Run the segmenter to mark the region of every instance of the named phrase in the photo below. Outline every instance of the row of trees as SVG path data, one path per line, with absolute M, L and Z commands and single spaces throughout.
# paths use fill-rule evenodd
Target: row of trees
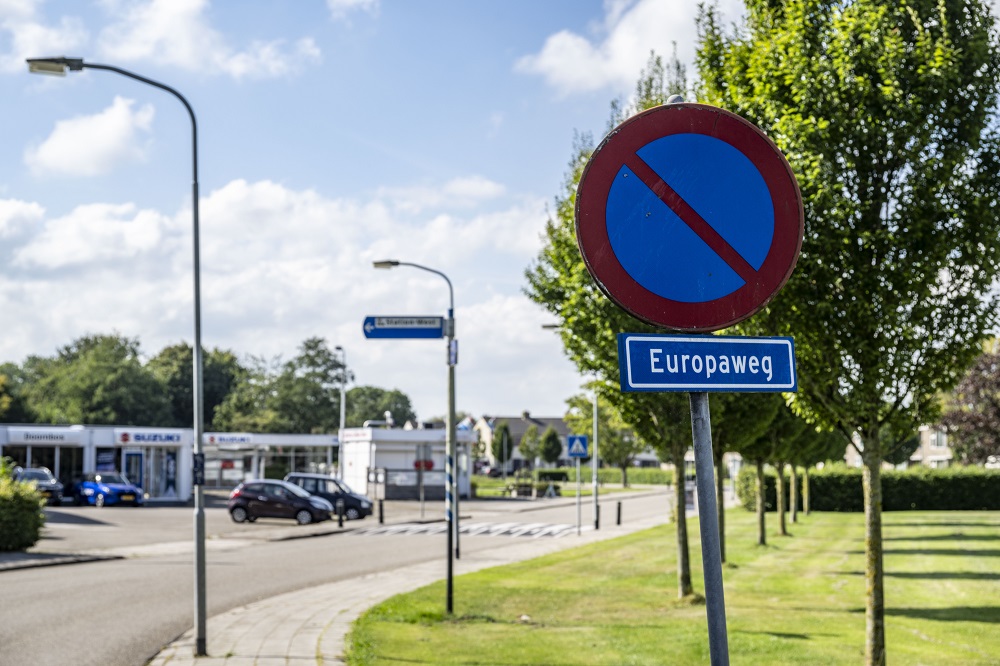
M 193 422 L 193 370 L 192 347 L 184 343 L 169 346 L 144 361 L 139 340 L 111 334 L 84 336 L 59 349 L 53 357 L 31 356 L 21 364 L 0 364 L 0 422 L 103 425 L 107 424 L 165 427 L 191 427 Z M 211 349 L 203 353 L 203 398 L 206 430 L 287 433 L 335 433 L 339 426 L 341 384 L 354 378 L 323 338 L 306 338 L 293 358 L 286 361 L 251 356 L 242 361 L 230 350 Z M 387 410 L 398 423 L 417 419 L 407 396 L 399 391 L 358 385 L 346 393 L 345 423 L 349 427 L 361 426 L 368 419 L 383 419 Z
M 696 100 L 732 110 L 762 128 L 787 157 L 799 181 L 805 213 L 805 234 L 797 267 L 782 292 L 734 333 L 795 336 L 800 387 L 790 406 L 816 430 L 834 432 L 858 448 L 863 460 L 866 545 L 866 663 L 886 663 L 880 469 L 884 460 L 923 424 L 937 419 L 941 396 L 956 385 L 998 323 L 998 294 L 993 285 L 1000 270 L 1000 136 L 996 119 L 1000 72 L 1000 47 L 989 5 L 981 0 L 915 0 L 901 4 L 876 0 L 747 0 L 746 19 L 729 29 L 717 7 L 705 4 L 699 12 L 696 56 L 699 78 L 694 87 Z M 679 469 L 690 439 L 687 404 L 671 394 L 619 392 L 615 334 L 654 330 L 613 306 L 590 277 L 576 247 L 574 216 L 576 187 L 594 145 L 590 135 L 577 135 L 565 185 L 546 228 L 544 248 L 527 272 L 529 296 L 558 318 L 565 350 L 581 371 L 599 377 L 598 392 L 644 440 L 663 450 Z M 629 114 L 663 103 L 671 92 L 691 97 L 682 67 L 674 60 L 669 71 L 655 55 L 638 83 L 633 104 L 613 106 L 611 126 Z M 678 500 L 678 548 L 685 541 L 682 498 Z M 713 403 L 712 426 L 726 411 Z M 687 566 L 686 554 L 678 552 L 681 571 Z M 794 440 L 794 432 L 783 432 L 779 441 Z

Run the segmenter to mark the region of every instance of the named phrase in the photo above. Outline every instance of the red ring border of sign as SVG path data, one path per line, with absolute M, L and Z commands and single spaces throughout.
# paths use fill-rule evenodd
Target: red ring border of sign
M 618 305 L 638 318 L 651 324 L 685 332 L 709 332 L 727 328 L 759 312 L 783 287 L 795 266 L 801 248 L 804 226 L 804 213 L 801 195 L 790 165 L 776 146 L 761 130 L 742 117 L 720 108 L 701 104 L 679 103 L 655 107 L 626 120 L 608 135 L 595 150 L 582 175 L 576 199 L 576 226 L 577 242 L 587 268 L 603 292 Z M 608 236 L 606 213 L 608 196 L 616 175 L 625 161 L 622 156 L 634 155 L 640 148 L 659 138 L 680 133 L 696 133 L 722 140 L 737 149 L 752 162 L 762 176 L 771 196 L 775 218 L 771 248 L 757 273 L 758 279 L 725 296 L 712 301 L 691 303 L 667 299 L 646 289 L 625 270 L 615 255 Z

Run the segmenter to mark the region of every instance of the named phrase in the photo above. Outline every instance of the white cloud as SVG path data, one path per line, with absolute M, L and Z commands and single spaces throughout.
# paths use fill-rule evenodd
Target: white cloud
M 173 226 L 172 221 L 153 211 L 136 209 L 132 204 L 90 204 L 77 207 L 68 215 L 48 221 L 37 235 L 15 253 L 13 266 L 35 270 L 55 270 L 71 267 L 112 265 L 119 262 L 127 263 L 130 258 L 155 255 L 163 256 L 165 236 Z
M 0 71 L 9 73 L 26 72 L 25 58 L 62 55 L 70 53 L 85 43 L 89 35 L 80 20 L 73 17 L 62 17 L 57 24 L 50 25 L 41 21 L 37 10 L 40 5 L 39 0 L 0 0 L 0 44 L 9 44 L 9 49 L 0 52 Z
M 380 0 L 327 0 L 327 5 L 332 19 L 337 20 L 343 20 L 347 19 L 349 15 L 355 12 L 363 11 L 373 15 L 377 15 L 379 10 Z
M 511 196 L 486 179 L 468 176 L 427 189 L 427 198 L 439 202 L 418 214 L 400 210 L 390 192 L 378 192 L 366 197 L 333 199 L 271 181 L 233 181 L 203 197 L 200 208 L 203 341 L 206 346 L 232 349 L 239 354 L 291 355 L 304 338 L 319 335 L 346 348 L 358 383 L 399 389 L 410 395 L 421 417 L 444 413 L 446 369 L 441 341 L 369 341 L 361 332 L 364 316 L 380 314 L 444 314 L 449 293 L 441 277 L 416 270 L 375 271 L 373 259 L 394 258 L 441 269 L 453 282 L 461 343 L 458 408 L 475 411 L 518 411 L 553 402 L 553 380 L 571 393 L 579 383 L 570 364 L 561 355 L 557 337 L 539 328 L 548 316 L 520 294 L 524 269 L 538 251 L 545 215 L 545 202 Z M 177 341 L 192 339 L 191 214 L 189 207 L 169 214 L 128 204 L 91 203 L 49 220 L 38 204 L 0 199 L 0 234 L 10 226 L 21 231 L 4 244 L 11 251 L 7 271 L 0 271 L 0 310 L 21 321 L 15 332 L 0 339 L 0 360 L 22 360 L 24 351 L 46 354 L 84 333 L 117 331 L 140 339 L 149 354 Z
M 7 238 L 18 234 L 43 218 L 44 210 L 38 203 L 7 199 L 0 201 L 0 238 Z
M 57 122 L 53 132 L 38 147 L 30 147 L 25 151 L 24 161 L 33 173 L 75 176 L 94 176 L 109 172 L 120 163 L 142 161 L 145 157 L 144 143 L 137 138 L 137 134 L 148 133 L 154 116 L 154 108 L 150 105 L 145 105 L 137 110 L 132 108 L 135 101 L 116 96 L 111 106 L 95 115 L 78 117 Z
M 677 43 L 679 60 L 689 64 L 693 61 L 694 41 L 691 37 L 694 31 L 698 5 L 692 2 L 665 2 L 661 0 L 615 0 L 605 4 L 605 18 L 592 37 L 582 36 L 567 30 L 551 35 L 537 54 L 524 56 L 514 65 L 517 71 L 539 75 L 562 94 L 589 92 L 609 88 L 621 91 L 632 89 L 638 73 L 647 62 L 651 48 L 661 56 L 668 57 L 673 53 L 673 43 Z M 734 20 L 742 15 L 742 2 L 738 0 L 721 0 L 720 9 L 724 17 Z
M 289 45 L 284 40 L 256 41 L 240 52 L 228 44 L 224 36 L 209 25 L 205 17 L 208 0 L 132 0 L 127 2 L 112 2 L 109 7 L 116 15 L 123 14 L 122 18 L 102 31 L 99 38 L 99 51 L 104 56 L 117 61 L 135 61 L 152 59 L 193 71 L 230 75 L 234 78 L 263 78 L 287 75 L 299 71 L 304 63 L 317 62 L 320 58 L 320 50 L 312 38 L 302 38 Z
M 467 208 L 504 195 L 504 186 L 481 176 L 473 176 L 453 179 L 440 187 L 381 188 L 377 196 L 388 201 L 396 209 L 410 213 L 418 213 L 432 207 L 443 208 Z

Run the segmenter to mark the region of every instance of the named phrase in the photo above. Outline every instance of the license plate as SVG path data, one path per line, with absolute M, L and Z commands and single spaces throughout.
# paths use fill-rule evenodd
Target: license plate
M 129 501 L 134 500 L 134 495 L 130 494 L 123 494 L 121 497 L 122 501 Z

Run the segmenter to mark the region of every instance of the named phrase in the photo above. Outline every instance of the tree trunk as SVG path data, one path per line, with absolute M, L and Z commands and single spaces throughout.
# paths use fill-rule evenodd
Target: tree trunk
M 677 557 L 678 597 L 682 598 L 693 593 L 690 570 L 690 562 L 686 521 L 686 500 L 684 470 L 684 458 L 685 446 L 673 446 L 674 470 L 673 479 L 675 491 L 675 508 L 674 513 L 676 525 Z
M 777 483 L 776 487 L 779 522 L 779 534 L 786 537 L 788 534 L 786 526 L 786 504 L 785 489 L 783 481 L 783 471 L 786 464 L 782 462 L 776 463 L 777 471 Z
M 866 666 L 882 666 L 886 665 L 884 602 L 884 575 L 881 513 L 882 509 L 881 466 L 881 457 L 877 441 L 865 441 L 863 456 L 864 465 L 863 480 L 865 523 L 866 567 L 865 574 L 867 591 L 866 600 L 866 625 L 865 662 Z
M 790 501 L 791 523 L 797 523 L 798 513 L 798 478 L 796 465 L 791 463 L 790 488 Z
M 627 488 L 628 486 L 627 469 L 627 465 L 623 465 L 620 467 L 622 474 L 622 482 L 623 488 Z
M 803 474 L 803 507 L 805 515 L 810 515 L 811 508 L 810 505 L 810 486 L 809 467 L 805 466 Z
M 756 507 L 758 527 L 758 545 L 762 546 L 766 545 L 765 514 L 765 489 L 763 460 L 756 460 L 756 467 L 757 476 L 756 485 L 756 490 L 757 494 L 756 501 Z
M 725 539 L 725 518 L 724 487 L 725 477 L 723 463 L 723 452 L 720 447 L 712 453 L 715 459 L 716 489 L 716 496 L 718 520 L 719 538 L 721 562 L 726 562 Z

